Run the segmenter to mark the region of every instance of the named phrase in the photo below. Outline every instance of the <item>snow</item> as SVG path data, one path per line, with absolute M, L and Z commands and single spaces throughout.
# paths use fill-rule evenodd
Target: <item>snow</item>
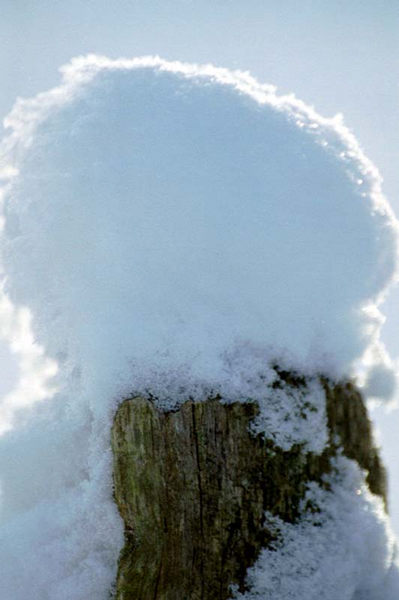
M 364 392 L 368 399 L 390 399 L 394 398 L 395 391 L 397 387 L 396 373 L 391 366 L 383 363 L 381 364 L 377 364 L 368 370 L 366 382 L 365 383 Z
M 283 450 L 288 451 L 295 445 L 301 445 L 305 452 L 312 452 L 316 454 L 321 454 L 325 448 L 328 438 L 325 392 L 319 378 L 299 378 L 297 386 L 285 381 L 280 370 L 277 366 L 269 367 L 265 364 L 264 353 L 259 354 L 242 347 L 240 352 L 236 352 L 229 360 L 230 381 L 229 385 L 230 395 L 226 398 L 222 397 L 222 402 L 228 402 L 232 400 L 257 400 L 259 408 L 259 414 L 251 424 L 251 429 L 254 434 L 262 434 Z M 223 388 L 217 390 L 219 394 L 223 394 Z
M 286 449 L 299 442 L 319 453 L 326 440 L 324 407 L 316 375 L 321 372 L 333 378 L 352 375 L 359 367 L 370 371 L 368 383 L 374 395 L 390 393 L 380 375 L 392 376 L 392 367 L 378 336 L 383 320 L 378 307 L 395 275 L 397 263 L 397 223 L 381 191 L 380 177 L 340 118 L 324 119 L 293 96 L 278 96 L 273 87 L 257 83 L 250 74 L 164 61 L 156 57 L 128 60 L 91 56 L 77 58 L 64 68 L 62 85 L 30 100 L 19 100 L 5 123 L 9 131 L 2 145 L 2 297 L 0 309 L 0 331 L 19 357 L 20 381 L 0 404 L 0 466 L 2 497 L 0 521 L 0 584 L 10 600 L 106 599 L 115 576 L 118 553 L 123 541 L 122 526 L 112 500 L 109 433 L 112 416 L 119 400 L 130 393 L 151 393 L 164 409 L 191 397 L 200 401 L 208 392 L 220 392 L 227 401 L 257 398 L 263 410 L 255 427 Z M 276 365 L 304 373 L 314 383 L 296 397 L 286 389 L 272 390 Z M 312 408 L 305 419 L 300 415 L 302 397 Z M 370 500 L 368 509 L 378 521 L 378 511 Z M 379 561 L 385 541 L 372 552 Z
M 336 472 L 325 478 L 331 489 L 327 490 L 312 482 L 303 501 L 303 514 L 298 524 L 283 523 L 279 518 L 268 515 L 268 527 L 278 535 L 273 548 L 263 550 L 255 566 L 249 569 L 247 583 L 251 590 L 241 595 L 236 588 L 234 596 L 235 600 L 274 600 L 278 598 L 289 600 L 306 599 L 313 600 L 396 600 L 399 595 L 399 572 L 396 561 L 396 545 L 391 530 L 387 524 L 381 500 L 369 492 L 364 476 L 355 462 L 340 455 L 335 463 Z M 310 503 L 312 510 L 304 508 Z

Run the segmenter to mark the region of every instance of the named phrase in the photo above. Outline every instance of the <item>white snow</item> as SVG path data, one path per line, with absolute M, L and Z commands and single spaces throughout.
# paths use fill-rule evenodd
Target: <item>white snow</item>
M 328 440 L 325 393 L 321 383 L 317 377 L 309 378 L 296 386 L 288 383 L 280 376 L 278 369 L 265 365 L 265 358 L 263 353 L 250 352 L 248 348 L 241 348 L 240 352 L 236 352 L 230 359 L 228 365 L 231 378 L 229 384 L 230 395 L 226 398 L 222 397 L 223 402 L 234 400 L 256 399 L 260 409 L 259 414 L 251 424 L 252 431 L 256 434 L 262 434 L 283 450 L 288 451 L 295 445 L 302 445 L 304 450 L 318 454 L 322 453 Z M 223 394 L 223 389 L 219 389 L 219 393 Z
M 299 600 L 396 600 L 399 596 L 399 572 L 397 564 L 395 539 L 387 523 L 381 500 L 369 492 L 364 476 L 355 462 L 340 456 L 335 462 L 337 472 L 325 478 L 332 490 L 327 491 L 315 483 L 310 483 L 303 505 L 303 515 L 297 524 L 286 523 L 268 514 L 268 527 L 275 532 L 277 539 L 272 548 L 263 550 L 255 566 L 249 569 L 247 582 L 251 590 L 241 595 L 236 588 L 235 600 Z
M 220 391 L 227 400 L 257 398 L 264 408 L 256 426 L 285 448 L 299 442 L 320 453 L 325 442 L 325 414 L 316 382 L 305 395 L 315 407 L 303 420 L 297 400 L 284 388 L 270 395 L 274 363 L 315 378 L 320 371 L 334 378 L 352 374 L 366 355 L 374 393 L 383 370 L 392 370 L 378 336 L 383 318 L 377 308 L 395 274 L 397 259 L 397 223 L 381 191 L 379 175 L 339 117 L 327 120 L 292 96 L 278 96 L 273 87 L 259 84 L 250 75 L 206 66 L 171 63 L 152 57 L 130 60 L 91 56 L 74 59 L 63 71 L 62 85 L 31 100 L 19 100 L 4 124 L 10 129 L 1 148 L 3 298 L 0 313 L 0 329 L 20 355 L 20 386 L 0 404 L 0 472 L 2 495 L 0 522 L 0 586 L 10 600 L 67 600 L 107 599 L 122 541 L 122 526 L 112 500 L 109 437 L 111 419 L 118 401 L 129 393 L 153 393 L 161 407 Z M 372 554 L 379 561 L 383 544 Z

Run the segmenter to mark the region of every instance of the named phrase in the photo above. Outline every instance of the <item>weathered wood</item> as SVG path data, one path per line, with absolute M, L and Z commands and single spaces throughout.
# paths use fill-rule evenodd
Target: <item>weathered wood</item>
M 387 481 L 386 472 L 374 443 L 371 424 L 361 395 L 354 385 L 348 382 L 340 383 L 333 386 L 324 381 L 324 387 L 326 395 L 326 403 L 331 445 L 333 444 L 334 436 L 338 436 L 339 442 L 343 449 L 343 453 L 349 458 L 356 460 L 361 467 L 367 472 L 367 482 L 371 491 L 383 498 L 386 508 L 387 506 Z
M 257 404 L 222 404 L 217 397 L 200 403 L 187 402 L 175 412 L 160 412 L 149 399 L 131 398 L 122 403 L 117 412 L 112 432 L 115 498 L 125 525 L 125 546 L 120 556 L 116 600 L 226 600 L 229 596 L 229 586 L 234 583 L 243 591 L 246 571 L 255 561 L 262 547 L 266 547 L 272 539 L 264 519 L 265 510 L 293 523 L 299 514 L 299 504 L 309 480 L 322 481 L 322 475 L 329 471 L 331 457 L 335 454 L 338 437 L 346 455 L 357 460 L 362 467 L 369 470 L 369 483 L 371 490 L 385 497 L 385 474 L 372 441 L 370 424 L 360 395 L 350 383 L 332 387 L 324 380 L 331 444 L 320 457 L 306 452 L 298 445 L 286 453 L 261 436 L 251 434 L 249 424 L 258 412 Z M 286 379 L 293 376 L 281 371 L 280 376 Z M 295 378 L 288 385 L 299 385 Z

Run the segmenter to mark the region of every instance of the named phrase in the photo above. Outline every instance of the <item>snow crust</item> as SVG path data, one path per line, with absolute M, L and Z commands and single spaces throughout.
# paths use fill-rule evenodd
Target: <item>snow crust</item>
M 31 100 L 19 100 L 4 124 L 10 130 L 2 145 L 2 297 L 0 329 L 20 359 L 20 384 L 0 404 L 0 472 L 2 492 L 0 522 L 0 587 L 10 600 L 67 600 L 107 599 L 115 576 L 118 553 L 123 543 L 122 525 L 112 500 L 109 434 L 112 416 L 119 400 L 128 394 L 151 393 L 165 409 L 190 397 L 200 400 L 212 391 L 230 400 L 256 398 L 263 408 L 257 427 L 286 449 L 299 442 L 320 453 L 326 440 L 324 409 L 316 383 L 305 395 L 316 410 L 309 410 L 306 419 L 299 415 L 302 401 L 284 389 L 271 392 L 274 364 L 314 377 L 319 371 L 333 378 L 352 374 L 366 355 L 373 395 L 390 392 L 381 375 L 392 371 L 378 336 L 383 319 L 378 307 L 397 269 L 397 223 L 381 191 L 379 175 L 339 117 L 326 120 L 292 96 L 278 96 L 272 86 L 258 84 L 250 75 L 211 67 L 170 63 L 155 57 L 129 60 L 92 56 L 75 59 L 63 69 L 62 85 Z M 379 537 L 386 535 L 379 511 L 370 500 L 367 510 L 381 526 Z M 377 563 L 387 551 L 382 541 L 372 552 Z M 366 522 L 359 512 L 358 527 Z

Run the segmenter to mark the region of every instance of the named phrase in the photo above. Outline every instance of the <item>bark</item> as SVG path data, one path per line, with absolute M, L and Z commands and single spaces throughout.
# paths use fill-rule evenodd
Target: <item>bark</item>
M 116 600 L 226 600 L 230 597 L 229 586 L 234 583 L 244 592 L 246 569 L 255 562 L 262 548 L 267 546 L 273 539 L 264 516 L 266 510 L 292 523 L 299 517 L 299 505 L 309 481 L 314 480 L 322 484 L 322 476 L 330 470 L 330 462 L 339 445 L 348 457 L 356 460 L 367 472 L 370 490 L 386 499 L 385 472 L 373 443 L 370 424 L 364 404 L 358 391 L 349 383 L 334 386 L 324 379 L 330 439 L 329 445 L 321 455 L 307 454 L 299 444 L 286 453 L 261 436 L 251 433 L 250 424 L 259 411 L 255 403 L 222 404 L 219 397 L 199 403 L 187 402 L 174 412 L 160 412 L 150 399 L 132 398 L 123 402 L 117 411 L 112 431 L 112 444 L 114 456 L 114 495 L 125 526 L 125 544 L 120 557 L 116 588 Z M 280 370 L 280 378 L 293 387 L 306 384 L 304 379 Z

